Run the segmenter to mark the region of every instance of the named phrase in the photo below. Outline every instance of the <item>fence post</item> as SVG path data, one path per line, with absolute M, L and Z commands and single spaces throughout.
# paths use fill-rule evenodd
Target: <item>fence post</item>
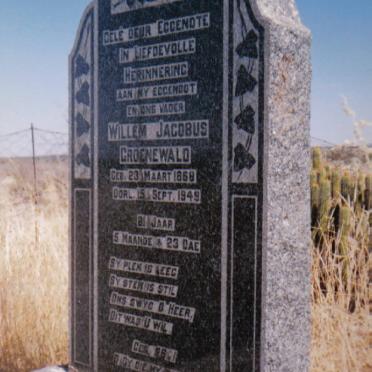
M 37 177 L 36 170 L 36 164 L 35 147 L 34 128 L 34 126 L 31 122 L 31 130 L 32 148 L 33 163 L 34 179 L 34 196 L 36 201 L 37 195 L 37 184 L 36 175 Z
M 38 202 L 37 183 L 37 179 L 36 162 L 35 145 L 34 126 L 32 122 L 30 127 L 31 131 L 32 149 L 33 166 L 34 180 L 34 197 L 35 217 L 35 249 L 38 245 L 39 237 L 38 227 L 38 223 L 37 219 L 38 215 Z

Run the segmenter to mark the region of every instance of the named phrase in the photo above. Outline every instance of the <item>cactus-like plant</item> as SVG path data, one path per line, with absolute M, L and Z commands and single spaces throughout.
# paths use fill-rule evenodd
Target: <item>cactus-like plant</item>
M 351 227 L 351 212 L 349 206 L 343 206 L 340 210 L 340 219 L 339 223 L 340 227 L 340 234 L 341 232 L 339 247 L 339 252 L 342 257 L 342 272 L 343 280 L 345 284 L 347 283 L 349 266 L 349 261 L 348 257 L 349 249 L 349 238 Z
M 324 181 L 328 179 L 328 175 L 325 167 L 321 167 L 321 170 L 320 168 L 318 179 L 319 185 Z
M 341 230 L 340 245 L 340 253 L 343 257 L 347 254 L 348 250 L 348 239 L 350 231 L 350 217 L 351 213 L 350 212 L 350 208 L 347 206 L 342 206 L 340 210 L 340 226 Z
M 341 194 L 344 199 L 348 200 L 352 197 L 350 195 L 351 185 L 352 183 L 350 174 L 347 172 L 345 172 L 341 179 Z
M 340 197 L 341 193 L 341 178 L 339 170 L 335 169 L 332 171 L 331 180 L 332 192 L 332 196 L 335 201 L 338 201 Z
M 324 166 L 325 171 L 328 178 L 331 174 L 331 168 L 328 164 Z
M 313 182 L 311 185 L 311 218 L 312 226 L 316 226 L 319 218 L 319 209 L 320 191 L 319 186 L 317 182 Z
M 316 170 L 320 170 L 322 161 L 322 157 L 321 150 L 319 147 L 315 147 L 313 150 L 313 168 Z
M 320 193 L 319 185 L 315 182 L 311 184 L 311 201 L 312 207 L 319 209 Z
M 320 190 L 319 201 L 320 205 L 319 210 L 320 228 L 322 232 L 323 232 L 327 231 L 329 222 L 329 218 L 331 205 L 331 185 L 329 180 L 327 179 L 322 179 L 320 185 Z
M 356 205 L 359 211 L 365 208 L 365 196 L 366 182 L 366 178 L 364 174 L 363 173 L 359 173 L 357 181 L 356 191 L 357 195 L 356 200 Z
M 357 199 L 357 178 L 355 176 L 351 176 L 351 182 L 349 188 L 349 193 L 351 202 L 355 203 L 355 202 Z
M 317 183 L 318 181 L 318 175 L 316 171 L 314 170 L 312 170 L 310 176 L 310 184 L 311 186 Z

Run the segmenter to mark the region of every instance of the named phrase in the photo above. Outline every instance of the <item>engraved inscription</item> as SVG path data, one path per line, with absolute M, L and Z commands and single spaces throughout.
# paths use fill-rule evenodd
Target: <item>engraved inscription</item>
M 129 124 L 109 123 L 108 126 L 108 138 L 110 142 L 121 141 L 135 141 L 139 140 L 143 141 L 146 140 L 151 141 L 169 139 L 209 139 L 209 120 L 191 120 L 189 121 L 178 121 L 170 122 L 162 121 L 150 123 L 136 124 L 127 123 Z
M 143 229 L 155 230 L 170 231 L 175 231 L 176 225 L 176 220 L 172 218 L 166 218 L 160 217 L 153 215 L 137 215 L 137 227 Z
M 177 350 L 155 345 L 150 345 L 145 343 L 138 340 L 134 340 L 132 344 L 132 352 L 138 354 L 154 359 L 158 359 L 163 360 L 170 363 L 176 363 L 178 352 Z
M 111 273 L 109 281 L 109 285 L 111 288 L 115 288 L 127 290 L 156 295 L 175 298 L 178 292 L 178 286 L 165 284 L 154 282 L 135 279 L 125 277 L 121 277 Z
M 174 279 L 178 279 L 179 268 L 175 266 L 159 264 L 154 263 L 137 261 L 122 259 L 115 257 L 111 257 L 109 263 L 109 269 L 131 273 L 141 274 L 166 278 Z
M 187 253 L 200 253 L 201 249 L 201 240 L 193 240 L 189 238 L 185 237 L 169 236 L 155 236 L 138 234 L 134 234 L 124 231 L 113 231 L 113 240 L 114 244 L 121 245 L 137 247 L 142 247 L 152 249 L 159 249 L 173 251 L 181 251 Z
M 191 164 L 191 146 L 175 146 L 149 147 L 136 147 L 120 146 L 120 164 L 173 164 Z
M 109 316 L 109 321 L 115 323 L 130 327 L 142 329 L 152 332 L 168 335 L 171 335 L 173 331 L 173 324 L 169 322 L 159 320 L 151 317 L 143 316 L 139 316 L 131 314 L 118 311 L 114 309 L 110 309 Z
M 201 190 L 197 189 L 179 189 L 175 190 L 151 188 L 125 188 L 113 187 L 113 200 L 120 201 L 142 201 L 169 203 L 192 204 L 201 204 Z
M 113 30 L 105 30 L 103 33 L 103 45 L 106 46 L 130 42 L 131 41 L 142 40 L 164 36 L 171 35 L 193 31 L 197 31 L 209 28 L 211 24 L 210 17 L 210 13 L 201 13 L 199 14 L 191 15 L 183 17 L 179 17 L 167 19 L 162 19 L 150 24 L 145 24 L 138 26 L 126 28 L 120 28 Z
M 97 9 L 96 50 L 89 65 L 97 81 L 92 81 L 88 89 L 83 84 L 77 97 L 82 108 L 94 100 L 98 106 L 92 122 L 84 112 L 84 119 L 79 125 L 79 130 L 85 133 L 89 123 L 92 137 L 97 139 L 90 160 L 95 183 L 98 187 L 93 207 L 95 218 L 94 229 L 97 269 L 95 287 L 98 292 L 95 330 L 97 339 L 94 343 L 94 370 L 105 372 L 135 371 L 142 372 L 218 371 L 235 370 L 228 365 L 233 355 L 237 356 L 234 366 L 242 364 L 241 370 L 252 369 L 246 362 L 253 340 L 259 340 L 259 331 L 251 329 L 252 322 L 245 322 L 246 343 L 238 343 L 242 314 L 255 311 L 253 304 L 236 305 L 241 299 L 235 298 L 233 289 L 242 282 L 248 293 L 255 286 L 245 279 L 253 273 L 251 266 L 239 271 L 244 277 L 241 281 L 235 277 L 240 257 L 235 256 L 237 245 L 231 242 L 235 232 L 232 217 L 235 206 L 231 199 L 233 195 L 256 197 L 259 206 L 262 174 L 259 144 L 264 142 L 261 137 L 259 96 L 263 85 L 259 75 L 264 71 L 260 56 L 263 41 L 259 25 L 252 17 L 249 1 L 227 1 L 167 0 L 97 0 L 94 5 Z M 80 153 L 79 162 L 88 162 L 85 152 Z M 80 74 L 87 67 L 79 60 Z M 244 252 L 248 258 L 253 252 Z
M 177 303 L 162 301 L 157 301 L 149 299 L 136 297 L 125 295 L 120 294 L 116 292 L 112 292 L 110 299 L 110 304 L 123 307 L 130 309 L 138 310 L 152 313 L 164 315 L 189 321 L 191 324 L 194 320 L 196 310 L 192 308 L 176 304 Z
M 179 184 L 195 184 L 197 181 L 197 170 L 193 169 L 184 169 L 164 170 L 146 169 L 133 168 L 124 170 L 110 169 L 110 178 L 111 182 L 134 183 L 146 183 Z
M 114 355 L 114 361 L 115 365 L 128 369 L 132 371 L 141 372 L 147 371 L 170 372 L 179 372 L 178 370 L 166 368 L 148 362 L 136 359 L 124 354 L 116 353 Z

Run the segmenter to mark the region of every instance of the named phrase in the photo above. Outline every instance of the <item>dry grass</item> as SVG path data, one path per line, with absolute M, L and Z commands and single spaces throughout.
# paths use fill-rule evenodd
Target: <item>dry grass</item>
M 11 162 L 7 176 L 0 178 L 0 334 L 0 371 L 9 372 L 21 372 L 50 363 L 67 360 L 68 305 L 67 300 L 68 267 L 67 236 L 67 198 L 66 183 L 61 184 L 59 180 L 65 171 L 63 165 L 50 167 L 48 172 L 43 172 L 39 184 L 40 192 L 43 196 L 40 200 L 39 209 L 36 210 L 33 201 L 33 186 L 30 170 L 30 164 Z M 38 233 L 38 242 L 35 241 L 35 218 L 37 223 Z
M 372 371 L 372 354 L 370 348 L 372 344 L 372 325 L 369 310 L 368 276 L 369 258 L 368 250 L 369 238 L 369 213 L 362 210 L 355 210 L 350 204 L 350 230 L 348 238 L 348 251 L 346 255 L 341 254 L 341 230 L 336 236 L 332 228 L 332 215 L 329 221 L 328 230 L 321 232 L 322 238 L 317 247 L 313 247 L 312 289 L 313 303 L 312 320 L 312 345 L 311 352 L 312 372 L 363 372 Z
M 340 304 L 317 304 L 313 306 L 313 334 L 311 354 L 312 372 L 363 372 L 372 371 L 371 351 L 368 343 L 372 341 L 371 336 L 368 332 L 372 325 L 370 318 L 364 311 L 351 314 Z
M 34 210 L 31 163 L 0 162 L 0 368 L 0 372 L 21 372 L 48 364 L 67 362 L 68 303 L 67 286 L 68 280 L 66 163 L 39 163 L 39 191 L 42 196 L 39 200 L 39 211 Z M 367 213 L 353 211 L 351 232 L 349 238 L 350 247 L 347 258 L 337 255 L 340 238 L 325 231 L 321 246 L 313 249 L 313 334 L 311 355 L 313 372 L 363 372 L 372 371 L 371 351 L 367 349 L 372 335 L 367 333 L 371 325 L 368 309 L 367 277 L 368 273 L 367 255 Z M 38 225 L 39 241 L 35 243 L 35 217 Z M 348 269 L 345 276 L 345 261 Z

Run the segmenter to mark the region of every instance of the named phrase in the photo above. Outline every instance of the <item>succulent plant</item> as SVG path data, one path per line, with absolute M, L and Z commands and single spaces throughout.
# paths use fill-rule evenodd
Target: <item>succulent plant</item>
M 331 207 L 331 184 L 329 180 L 327 179 L 323 179 L 320 184 L 320 190 L 319 201 L 320 205 L 319 210 L 320 226 L 321 232 L 325 232 L 328 228 L 330 211 Z
M 341 193 L 342 197 L 346 200 L 350 200 L 351 181 L 351 177 L 349 173 L 350 172 L 345 172 L 341 179 Z
M 332 172 L 331 178 L 332 190 L 332 198 L 337 201 L 340 199 L 341 191 L 341 178 L 339 170 L 335 169 Z
M 348 257 L 349 251 L 349 238 L 351 226 L 351 211 L 349 206 L 343 206 L 340 210 L 340 222 L 339 220 L 340 227 L 340 231 L 341 237 L 340 235 L 339 253 L 342 258 L 342 274 L 344 283 L 347 283 L 349 267 L 349 261 Z
M 319 170 L 321 166 L 322 160 L 321 149 L 319 147 L 315 147 L 313 150 L 313 168 L 317 170 Z

